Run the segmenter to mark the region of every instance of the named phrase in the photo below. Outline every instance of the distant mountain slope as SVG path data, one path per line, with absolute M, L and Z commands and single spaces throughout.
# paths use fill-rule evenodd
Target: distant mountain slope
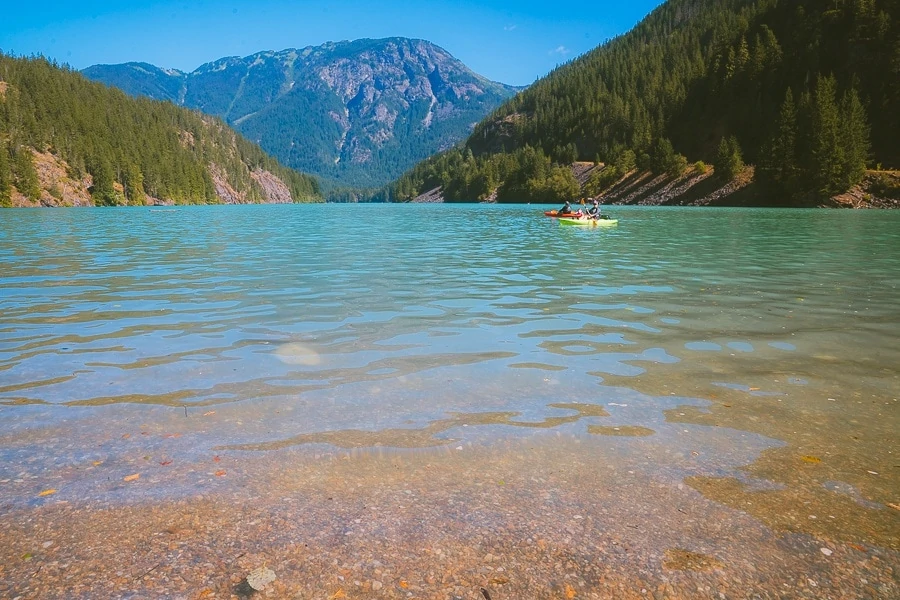
M 0 54 L 0 205 L 6 206 L 182 203 L 231 203 L 321 201 L 317 180 L 282 166 L 219 120 L 166 103 L 133 98 L 42 59 L 13 58 Z
M 141 63 L 91 66 L 82 72 L 88 77 L 119 88 L 129 93 L 172 102 L 222 118 L 289 166 L 347 185 L 370 186 L 385 184 L 422 159 L 466 139 L 477 122 L 518 91 L 514 88 L 488 80 L 474 73 L 440 47 L 422 40 L 390 38 L 333 43 L 320 46 L 258 53 L 244 58 L 228 57 L 209 63 L 190 73 L 162 69 Z
M 408 199 L 441 185 L 450 200 L 496 197 L 502 201 L 530 201 L 572 184 L 558 172 L 558 182 L 550 184 L 550 163 L 568 164 L 580 158 L 618 166 L 619 173 L 607 173 L 605 185 L 635 168 L 657 172 L 684 171 L 684 157 L 722 163 L 721 142 L 728 154 L 758 164 L 757 176 L 784 196 L 836 194 L 861 178 L 866 164 L 900 165 L 900 0 L 668 0 L 629 32 L 555 70 L 501 107 L 477 126 L 464 147 L 420 164 L 390 188 L 390 198 Z

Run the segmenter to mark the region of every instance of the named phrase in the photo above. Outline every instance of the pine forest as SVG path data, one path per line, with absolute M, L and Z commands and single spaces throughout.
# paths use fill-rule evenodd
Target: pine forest
M 157 203 L 194 204 L 229 202 L 247 203 L 276 201 L 321 201 L 317 180 L 285 167 L 217 119 L 163 102 L 132 98 L 121 92 L 87 80 L 78 73 L 42 58 L 20 58 L 0 55 L 0 205 L 10 206 L 18 196 L 26 202 L 70 206 L 82 186 L 88 203 L 96 205 L 137 205 Z M 38 171 L 59 167 L 65 173 L 54 178 L 40 177 Z
M 717 177 L 732 177 L 747 164 L 755 165 L 755 182 L 784 205 L 839 194 L 860 181 L 867 168 L 900 167 L 900 0 L 670 0 L 656 9 L 633 30 L 560 67 L 501 107 L 478 125 L 465 144 L 424 161 L 380 193 L 379 200 L 404 201 L 439 186 L 446 201 L 552 202 L 579 195 L 579 185 L 567 165 L 580 160 L 606 165 L 592 175 L 581 191 L 599 195 L 634 168 L 677 175 L 713 163 Z

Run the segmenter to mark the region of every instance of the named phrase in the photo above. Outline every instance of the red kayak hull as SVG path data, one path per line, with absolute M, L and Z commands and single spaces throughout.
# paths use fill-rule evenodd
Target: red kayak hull
M 544 214 L 546 216 L 558 218 L 559 217 L 570 218 L 574 218 L 578 216 L 578 213 L 564 213 L 560 214 L 555 210 L 551 210 L 549 211 L 545 211 Z

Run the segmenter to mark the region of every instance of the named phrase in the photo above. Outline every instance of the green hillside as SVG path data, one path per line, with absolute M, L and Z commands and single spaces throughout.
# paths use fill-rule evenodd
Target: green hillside
M 16 58 L 0 54 L 0 205 L 114 204 L 321 201 L 316 179 L 284 167 L 220 121 L 164 102 L 132 98 L 41 58 Z
M 384 192 L 392 199 L 404 200 L 441 185 L 447 200 L 477 200 L 496 194 L 498 201 L 536 201 L 568 196 L 575 179 L 553 166 L 580 160 L 601 162 L 616 166 L 588 183 L 587 192 L 600 192 L 633 167 L 675 174 L 684 171 L 689 159 L 713 162 L 723 174 L 746 161 L 757 165 L 756 178 L 786 198 L 836 194 L 860 180 L 866 165 L 900 165 L 900 2 L 896 0 L 670 0 L 656 9 L 632 31 L 563 66 L 512 99 L 479 124 L 464 145 L 419 164 Z

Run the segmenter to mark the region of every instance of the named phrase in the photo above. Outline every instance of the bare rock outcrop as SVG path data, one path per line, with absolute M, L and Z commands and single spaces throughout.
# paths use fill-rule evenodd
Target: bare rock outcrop
M 754 173 L 753 167 L 748 167 L 734 179 L 727 181 L 717 179 L 711 167 L 701 172 L 691 168 L 678 178 L 665 174 L 656 175 L 647 171 L 635 171 L 620 181 L 600 197 L 602 204 L 661 206 L 659 205 L 693 206 L 743 204 L 744 200 L 737 201 L 734 195 L 746 188 L 752 181 Z
M 444 202 L 444 200 L 441 187 L 436 187 L 421 194 L 413 199 L 411 202 L 416 203 L 439 203 Z
M 236 191 L 229 183 L 224 171 L 217 165 L 213 163 L 209 165 L 209 170 L 216 194 L 222 203 L 229 204 L 241 204 L 245 203 L 244 199 L 246 195 Z
M 55 207 L 94 206 L 89 190 L 92 182 L 90 175 L 85 175 L 80 179 L 71 177 L 68 164 L 58 157 L 48 152 L 38 152 L 32 151 L 41 194 L 39 200 L 33 201 L 22 194 L 13 187 L 11 195 L 12 205 L 16 207 Z
M 259 184 L 263 191 L 266 203 L 284 204 L 293 202 L 293 198 L 288 188 L 282 180 L 267 170 L 257 169 L 251 172 L 251 177 Z

